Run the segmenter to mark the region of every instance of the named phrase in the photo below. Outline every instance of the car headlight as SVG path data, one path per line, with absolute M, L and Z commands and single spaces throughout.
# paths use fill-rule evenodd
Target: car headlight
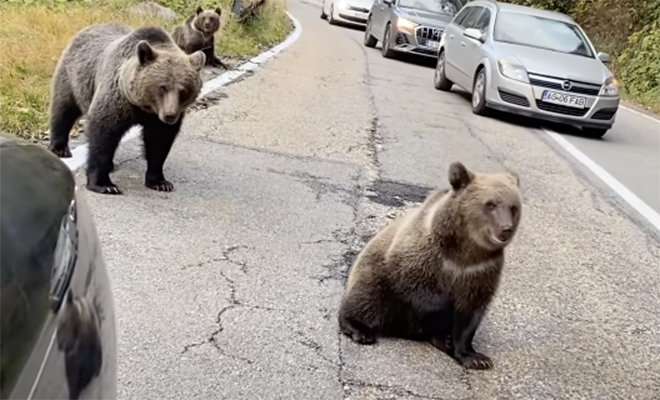
M 617 96 L 618 94 L 618 82 L 614 76 L 610 76 L 612 77 L 607 78 L 600 90 L 600 91 L 599 95 L 604 96 Z
M 62 219 L 53 259 L 53 266 L 51 276 L 50 291 L 51 310 L 56 313 L 62 303 L 70 282 L 78 255 L 78 246 L 77 205 L 75 199 L 71 201 L 66 214 Z
M 500 73 L 504 76 L 511 79 L 527 83 L 529 83 L 528 75 L 526 69 L 521 65 L 513 61 L 507 59 L 503 59 L 497 61 L 498 68 Z
M 401 18 L 400 17 L 397 21 L 397 26 L 398 30 L 403 31 L 409 33 L 413 33 L 414 30 L 417 25 L 417 24 L 409 20 Z

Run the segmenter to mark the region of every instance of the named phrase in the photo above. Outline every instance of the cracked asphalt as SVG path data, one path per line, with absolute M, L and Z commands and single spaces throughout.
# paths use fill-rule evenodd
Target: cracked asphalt
M 502 399 L 660 399 L 660 239 L 638 223 L 589 175 L 550 144 L 534 126 L 524 122 L 472 116 L 467 99 L 458 92 L 442 94 L 432 88 L 433 69 L 412 61 L 384 60 L 378 50 L 364 48 L 361 31 L 331 26 L 319 19 L 319 7 L 293 0 L 288 7 L 304 28 L 301 39 L 247 79 L 224 88 L 190 114 L 165 166 L 165 175 L 176 186 L 173 193 L 157 193 L 142 186 L 146 163 L 140 156 L 139 139 L 121 146 L 112 179 L 125 190 L 124 196 L 104 196 L 87 192 L 111 275 L 117 313 L 118 345 L 118 391 L 121 399 Z M 363 244 L 384 224 L 423 199 L 430 188 L 445 186 L 448 165 L 456 159 L 481 172 L 511 168 L 520 173 L 524 203 L 522 225 L 509 250 L 501 287 L 475 339 L 475 347 L 493 358 L 495 365 L 492 371 L 466 371 L 427 344 L 381 339 L 376 346 L 357 346 L 338 334 L 336 315 L 348 267 Z M 78 172 L 78 183 L 84 186 L 84 172 Z

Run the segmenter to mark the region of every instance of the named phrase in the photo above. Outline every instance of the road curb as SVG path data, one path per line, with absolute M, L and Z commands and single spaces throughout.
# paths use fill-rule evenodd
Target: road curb
M 221 74 L 215 78 L 205 82 L 196 101 L 198 101 L 206 96 L 210 93 L 236 80 L 249 72 L 256 70 L 267 61 L 287 48 L 297 41 L 302 33 L 302 27 L 300 23 L 291 13 L 287 12 L 287 16 L 294 25 L 293 31 L 280 43 L 239 65 L 233 70 Z M 71 150 L 72 157 L 61 159 L 69 168 L 73 173 L 86 164 L 88 145 L 85 143 Z M 136 138 L 142 133 L 142 126 L 134 126 L 127 131 L 120 143 L 127 142 Z

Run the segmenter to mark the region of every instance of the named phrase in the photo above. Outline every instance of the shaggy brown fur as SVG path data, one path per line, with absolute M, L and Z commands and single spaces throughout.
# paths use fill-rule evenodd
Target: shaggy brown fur
M 467 368 L 484 369 L 492 367 L 492 361 L 486 356 L 475 351 L 472 346 L 472 340 L 489 303 L 496 291 L 504 261 L 504 249 L 515 235 L 521 216 L 521 204 L 518 175 L 513 171 L 493 174 L 469 172 L 463 164 L 456 162 L 449 167 L 450 189 L 432 192 L 421 205 L 398 218 L 372 238 L 358 256 L 350 272 L 339 312 L 339 323 L 341 331 L 357 343 L 374 344 L 377 336 L 391 336 L 430 342 Z
M 85 130 L 89 144 L 87 167 L 87 188 L 94 192 L 120 195 L 121 191 L 110 179 L 109 174 L 113 168 L 113 157 L 122 137 L 130 127 L 137 124 L 142 125 L 147 169 L 144 185 L 154 190 L 171 191 L 174 186 L 164 178 L 162 168 L 180 128 L 186 110 L 197 98 L 203 83 L 200 74 L 206 57 L 201 51 L 188 55 L 178 48 L 168 33 L 160 28 L 146 27 L 135 29 L 120 23 L 108 23 L 87 27 L 74 36 L 60 58 L 52 80 L 50 112 L 50 150 L 60 157 L 71 157 L 68 145 L 69 133 L 73 125 L 82 115 L 86 115 Z
M 219 7 L 214 10 L 204 10 L 200 7 L 198 7 L 195 14 L 186 19 L 184 23 L 176 27 L 172 35 L 175 42 L 178 46 L 188 54 L 201 50 L 206 54 L 206 64 L 216 67 L 221 67 L 228 69 L 226 65 L 214 54 L 214 35 L 220 28 L 221 9 Z

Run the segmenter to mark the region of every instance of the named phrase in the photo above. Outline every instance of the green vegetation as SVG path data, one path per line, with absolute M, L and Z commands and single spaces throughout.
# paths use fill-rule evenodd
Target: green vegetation
M 175 25 L 185 20 L 199 5 L 212 9 L 219 6 L 223 9 L 221 34 L 216 36 L 216 52 L 222 59 L 226 57 L 234 58 L 251 57 L 283 40 L 293 28 L 286 14 L 286 0 L 270 0 L 255 18 L 248 22 L 241 24 L 236 21 L 231 13 L 232 0 L 201 0 L 197 1 L 181 0 L 154 0 L 160 5 L 171 8 L 177 15 L 177 21 L 167 22 L 155 17 L 136 14 L 129 11 L 130 7 L 141 0 L 4 0 L 0 4 L 0 74 L 0 131 L 34 141 L 44 139 L 48 126 L 48 104 L 50 96 L 50 79 L 61 53 L 72 36 L 78 31 L 92 24 L 113 21 L 121 21 L 135 27 L 149 25 L 160 26 L 171 32 Z
M 621 94 L 625 99 L 650 110 L 660 113 L 660 0 L 504 0 L 508 2 L 562 12 L 572 17 L 587 33 L 598 50 L 610 54 L 612 60 L 608 65 L 619 81 Z

